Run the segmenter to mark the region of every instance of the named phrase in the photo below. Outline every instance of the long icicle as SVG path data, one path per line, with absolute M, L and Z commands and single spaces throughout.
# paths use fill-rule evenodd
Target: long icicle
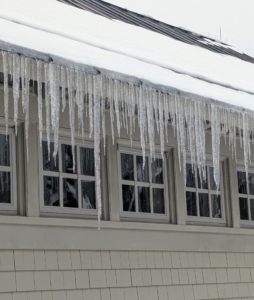
M 8 53 L 3 51 L 2 52 L 3 64 L 4 82 L 4 105 L 5 121 L 6 133 L 6 137 L 7 139 L 8 130 L 8 126 L 9 108 L 9 95 L 8 78 Z

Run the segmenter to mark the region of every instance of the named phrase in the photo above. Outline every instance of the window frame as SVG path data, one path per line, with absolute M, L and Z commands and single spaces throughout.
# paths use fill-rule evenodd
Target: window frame
M 40 213 L 49 215 L 50 214 L 56 215 L 71 216 L 78 216 L 83 217 L 97 218 L 98 216 L 97 206 L 96 191 L 96 183 L 95 186 L 95 197 L 96 209 L 86 209 L 81 207 L 81 180 L 94 181 L 95 183 L 95 176 L 81 175 L 80 156 L 80 147 L 90 148 L 94 149 L 94 145 L 92 141 L 83 140 L 75 137 L 76 155 L 76 166 L 77 172 L 76 174 L 66 173 L 62 172 L 62 151 L 61 144 L 71 145 L 70 137 L 59 135 L 58 144 L 59 170 L 58 172 L 48 171 L 43 170 L 43 166 L 42 145 L 39 144 L 39 172 L 40 182 L 39 186 L 40 202 Z M 59 178 L 59 196 L 60 206 L 48 206 L 44 205 L 44 176 L 47 176 Z M 71 207 L 63 207 L 63 178 L 72 179 L 77 179 L 78 201 L 79 207 L 75 208 Z M 46 135 L 47 134 L 43 134 L 42 140 L 47 142 Z M 50 142 L 54 142 L 53 136 L 54 135 L 50 135 Z M 57 176 L 53 174 L 59 174 Z
M 13 128 L 8 128 L 9 142 L 9 146 L 10 154 L 9 152 L 10 158 L 10 166 L 0 166 L 0 171 L 10 172 L 11 185 L 10 190 L 10 195 L 11 203 L 0 203 L 0 213 L 9 214 L 13 214 L 17 213 L 17 180 L 16 176 L 17 172 L 16 158 L 15 137 L 15 133 Z M 0 134 L 6 135 L 6 129 L 2 127 L 0 127 Z
M 222 162 L 220 160 L 220 190 L 221 212 L 221 218 L 213 218 L 212 216 L 211 197 L 210 195 L 217 195 L 217 191 L 215 190 L 211 190 L 208 188 L 206 189 L 198 188 L 198 173 L 197 175 L 198 170 L 196 166 L 194 166 L 196 174 L 195 179 L 196 188 L 189 187 L 186 187 L 185 178 L 184 179 L 184 194 L 185 200 L 186 220 L 187 224 L 197 224 L 199 223 L 211 225 L 217 225 L 226 226 L 225 202 L 224 192 L 223 179 L 223 173 Z M 187 211 L 186 192 L 189 192 L 188 191 L 197 193 L 196 194 L 196 198 L 197 212 L 198 216 L 191 216 L 187 215 Z M 207 217 L 200 216 L 199 198 L 198 195 L 200 193 L 204 193 L 209 195 L 209 210 L 210 215 L 211 216 Z M 208 160 L 206 162 L 206 168 L 213 167 L 213 165 L 212 161 Z M 189 157 L 186 161 L 186 164 L 191 164 L 191 161 Z M 210 180 L 210 175 L 208 170 L 207 173 L 207 180 Z M 210 186 L 210 181 L 209 184 Z
M 150 154 L 146 152 L 146 157 L 148 158 L 149 170 L 149 182 L 140 182 L 134 179 L 133 181 L 123 180 L 121 174 L 121 153 L 134 155 L 134 176 L 136 176 L 136 156 L 142 156 L 142 150 L 137 148 L 131 148 L 124 146 L 118 145 L 117 155 L 118 169 L 118 188 L 119 194 L 120 216 L 121 220 L 146 221 L 163 222 L 170 222 L 169 206 L 168 185 L 167 157 L 165 152 L 164 154 L 163 167 L 163 184 L 157 184 L 151 182 L 152 178 L 151 169 L 151 161 Z M 137 212 L 131 212 L 123 211 L 122 190 L 122 184 L 134 186 L 135 190 L 135 199 L 136 207 L 138 207 L 137 186 L 149 187 L 150 191 L 150 201 L 151 213 Z M 164 189 L 164 198 L 165 214 L 157 214 L 153 213 L 153 199 L 152 188 L 160 188 L 160 187 Z M 163 159 L 159 153 L 155 151 L 155 158 Z

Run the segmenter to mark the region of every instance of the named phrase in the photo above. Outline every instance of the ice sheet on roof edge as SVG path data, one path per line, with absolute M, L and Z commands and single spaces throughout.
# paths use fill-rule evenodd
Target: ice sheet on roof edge
M 206 79 L 224 85 L 232 86 L 240 90 L 244 90 L 254 92 L 253 82 L 254 70 L 254 65 L 233 57 L 217 54 L 202 48 L 186 44 L 145 29 L 118 21 L 113 21 L 95 14 L 51 0 L 35 0 L 36 5 L 31 6 L 29 0 L 21 0 L 17 2 L 14 0 L 1 0 L 0 17 L 32 27 L 45 32 L 49 32 L 104 49 L 148 62 L 149 63 L 171 69 L 197 77 Z M 2 30 L 6 30 L 7 26 L 0 26 Z M 19 27 L 16 34 L 22 29 Z M 17 35 L 17 40 L 21 37 Z M 68 14 L 68 20 L 65 18 Z M 36 7 L 40 7 L 39 11 Z
M 6 128 L 6 134 L 8 127 L 8 112 L 9 100 L 8 73 L 13 80 L 14 122 L 16 126 L 18 116 L 17 107 L 20 100 L 25 113 L 25 134 L 27 150 L 29 154 L 28 128 L 29 124 L 29 83 L 31 77 L 38 82 L 38 115 L 40 140 L 42 136 L 43 125 L 42 86 L 42 75 L 45 79 L 45 96 L 46 126 L 48 145 L 50 140 L 50 124 L 54 134 L 54 156 L 56 156 L 58 149 L 59 121 L 61 109 L 65 110 L 65 93 L 67 88 L 69 107 L 69 117 L 71 132 L 71 144 L 73 149 L 75 144 L 74 133 L 77 129 L 81 132 L 80 136 L 84 137 L 84 128 L 83 124 L 84 112 L 84 107 L 88 108 L 89 127 L 90 135 L 94 140 L 95 173 L 96 177 L 96 194 L 99 222 L 101 217 L 100 157 L 100 129 L 102 129 L 105 150 L 105 107 L 109 109 L 114 143 L 114 122 L 116 122 L 117 133 L 120 138 L 120 128 L 125 128 L 130 137 L 132 144 L 132 133 L 135 128 L 135 108 L 137 108 L 137 115 L 143 159 L 143 165 L 145 161 L 145 145 L 149 142 L 151 159 L 155 158 L 155 144 L 154 140 L 155 130 L 159 135 L 162 155 L 164 159 L 164 139 L 168 138 L 167 127 L 170 120 L 177 138 L 179 161 L 179 166 L 183 171 L 185 178 L 186 151 L 190 152 L 192 165 L 197 166 L 200 176 L 205 177 L 205 130 L 206 120 L 211 121 L 213 168 L 214 166 L 214 179 L 218 188 L 220 181 L 220 149 L 221 135 L 224 134 L 225 142 L 228 134 L 229 145 L 234 155 L 236 151 L 236 141 L 238 128 L 242 129 L 240 136 L 240 143 L 243 148 L 245 167 L 247 173 L 251 155 L 250 142 L 254 142 L 253 136 L 254 130 L 254 115 L 249 115 L 244 111 L 236 112 L 231 109 L 222 108 L 215 104 L 208 104 L 197 99 L 182 97 L 175 94 L 167 94 L 148 87 L 134 85 L 98 75 L 93 75 L 54 64 L 37 61 L 27 57 L 2 51 L 4 78 L 4 101 Z M 75 109 L 78 109 L 78 129 L 75 127 Z M 22 93 L 20 99 L 18 91 L 20 84 L 19 78 L 21 78 Z

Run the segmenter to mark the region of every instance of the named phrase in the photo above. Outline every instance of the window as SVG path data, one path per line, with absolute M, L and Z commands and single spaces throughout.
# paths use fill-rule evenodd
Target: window
M 41 212 L 56 212 L 66 214 L 84 214 L 97 215 L 96 208 L 95 183 L 94 151 L 90 143 L 83 144 L 82 142 L 76 141 L 75 152 L 75 168 L 72 153 L 72 148 L 67 139 L 61 138 L 57 157 L 54 160 L 53 155 L 54 145 L 52 141 L 50 144 L 50 154 L 48 151 L 48 145 L 47 141 L 42 140 L 41 155 L 41 183 L 42 187 L 41 192 Z
M 147 218 L 160 219 L 168 219 L 168 206 L 166 186 L 167 178 L 166 176 L 165 159 L 164 162 L 160 155 L 156 155 L 155 160 L 151 160 L 150 156 L 146 156 L 145 165 L 143 169 L 143 158 L 140 150 L 129 149 L 120 147 L 118 152 L 119 160 L 119 171 L 120 181 L 119 188 L 121 211 L 121 216 L 124 218 L 139 218 L 143 219 Z
M 199 173 L 196 167 L 192 167 L 191 163 L 186 163 L 186 186 L 185 190 L 186 194 L 186 203 L 187 217 L 188 221 L 201 221 L 220 223 L 225 223 L 224 216 L 223 195 L 221 191 L 222 187 L 222 182 L 220 185 L 220 190 L 217 191 L 217 188 L 213 176 L 213 168 L 210 164 L 206 166 L 206 180 L 200 177 Z
M 240 216 L 240 220 L 245 221 L 254 221 L 254 170 L 250 170 L 247 177 L 246 176 L 245 168 L 243 167 L 238 167 L 237 173 L 238 183 L 238 194 L 239 200 Z
M 16 181 L 16 173 L 15 146 L 15 139 L 13 130 L 11 129 L 8 130 L 8 135 L 5 134 L 5 129 L 0 129 L 0 211 L 3 212 L 8 212 L 8 211 L 12 212 L 17 210 Z

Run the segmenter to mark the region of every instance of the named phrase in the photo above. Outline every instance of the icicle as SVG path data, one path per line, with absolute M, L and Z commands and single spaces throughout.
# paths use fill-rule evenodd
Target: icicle
M 103 142 L 104 156 L 106 153 L 106 132 L 105 115 L 105 97 L 106 83 L 106 79 L 104 78 L 102 78 L 101 91 L 100 98 L 101 96 L 101 118 L 102 126 L 103 138 Z
M 66 102 L 65 87 L 65 81 L 66 83 L 65 76 L 65 68 L 63 67 L 61 67 L 61 80 L 62 96 L 62 112 L 64 112 L 66 106 Z
M 114 89 L 113 96 L 114 97 L 115 111 L 116 116 L 117 124 L 118 137 L 120 138 L 120 120 L 119 103 L 118 95 L 119 93 L 119 82 L 116 80 L 114 80 L 114 86 L 113 84 Z
M 164 126 L 165 128 L 164 121 L 164 116 L 162 98 L 161 100 L 162 96 L 162 95 L 159 91 L 159 98 L 158 96 L 159 106 L 159 120 L 160 136 L 161 153 L 162 158 L 164 158 Z
M 8 53 L 3 51 L 2 52 L 3 64 L 4 82 L 4 111 L 5 117 L 6 135 L 6 139 L 7 137 L 8 131 L 8 127 L 9 109 L 9 95 L 8 78 Z
M 84 125 L 83 121 L 84 107 L 84 103 L 83 84 L 83 77 L 81 72 L 77 72 L 76 70 L 76 89 L 77 93 L 76 95 L 78 110 L 78 130 L 81 130 L 82 136 L 82 140 L 84 140 Z
M 24 72 L 23 70 L 24 78 L 24 86 L 22 86 L 22 93 L 24 96 L 24 104 L 23 108 L 25 112 L 25 135 L 27 154 L 27 160 L 29 160 L 29 146 L 28 148 L 29 142 L 29 103 L 30 85 L 30 60 L 29 58 L 25 58 L 24 65 Z
M 38 100 L 38 111 L 39 129 L 39 133 L 40 145 L 41 147 L 42 137 L 43 126 L 42 109 L 42 77 L 41 79 L 42 73 L 42 62 L 39 60 L 37 60 L 37 82 Z
M 50 160 L 50 93 L 49 89 L 50 85 L 49 78 L 49 65 L 46 63 L 44 63 L 44 67 L 45 85 L 45 98 L 46 116 L 46 133 L 47 137 L 48 155 L 48 160 Z
M 155 159 L 155 154 L 154 135 L 154 123 L 153 106 L 152 91 L 150 88 L 148 91 L 148 94 L 146 98 L 147 106 L 146 105 L 147 112 L 147 116 L 148 132 L 150 148 L 150 155 L 151 159 Z
M 99 229 L 100 229 L 101 209 L 101 189 L 100 168 L 100 92 L 99 92 L 101 88 L 101 77 L 94 75 L 93 78 L 93 84 L 94 106 L 94 150 L 95 166 L 96 188 L 96 196 L 97 202 Z
M 21 73 L 20 71 L 21 79 L 22 95 L 22 102 L 23 114 L 25 111 L 25 87 L 24 89 L 25 83 L 25 57 L 23 56 L 22 55 L 20 59 L 21 69 Z
M 112 93 L 113 95 L 113 84 L 112 79 L 108 79 L 108 91 L 107 89 L 108 98 L 110 109 L 110 116 L 111 126 L 112 140 L 113 145 L 114 143 L 114 111 L 113 98 Z
M 145 166 L 145 135 L 146 127 L 145 129 L 146 121 L 146 117 L 145 119 L 146 114 L 144 98 L 144 90 L 142 86 L 140 86 L 139 89 L 139 95 L 138 110 L 139 118 L 140 136 L 141 144 L 143 160 L 143 169 Z
M 14 110 L 14 115 L 15 131 L 16 136 L 17 134 L 17 128 L 18 110 L 18 102 L 20 94 L 20 59 L 18 55 L 14 54 L 13 59 L 13 92 Z
M 88 90 L 89 106 L 89 122 L 90 132 L 89 137 L 91 138 L 93 131 L 93 125 L 94 127 L 93 122 L 93 79 L 92 75 L 88 75 Z
M 216 106 L 212 104 L 211 107 L 211 121 L 212 141 L 212 154 L 213 158 L 214 178 L 217 188 L 217 190 L 219 189 L 220 181 L 220 132 L 220 109 Z
M 250 141 L 249 124 L 249 120 L 248 116 L 244 113 L 242 113 L 242 119 L 243 125 L 242 123 L 243 135 L 243 142 L 244 158 L 244 162 L 245 166 L 246 176 L 248 176 L 248 166 L 250 159 L 251 152 L 250 145 Z

